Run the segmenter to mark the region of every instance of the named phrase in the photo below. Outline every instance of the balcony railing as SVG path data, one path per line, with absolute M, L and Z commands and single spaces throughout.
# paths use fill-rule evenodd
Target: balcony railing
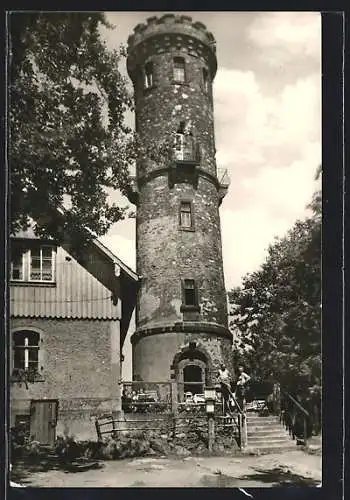
M 228 174 L 227 169 L 219 168 L 217 170 L 217 177 L 219 185 L 219 192 L 220 204 L 226 195 L 230 184 L 230 179 Z
M 198 163 L 200 159 L 199 150 L 199 146 L 191 135 L 180 134 L 176 134 L 174 151 L 174 155 L 175 161 L 183 163 Z
M 218 168 L 217 171 L 217 176 L 219 183 L 220 186 L 224 188 L 224 187 L 228 188 L 230 184 L 230 180 L 227 169 L 222 168 Z

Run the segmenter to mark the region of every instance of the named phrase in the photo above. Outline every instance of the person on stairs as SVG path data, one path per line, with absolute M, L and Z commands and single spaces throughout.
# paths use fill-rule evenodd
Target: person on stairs
M 244 372 L 244 370 L 243 366 L 239 366 L 238 368 L 239 374 L 236 385 L 236 388 L 235 395 L 237 398 L 238 403 L 243 411 L 245 413 L 246 395 L 247 384 L 251 378 L 248 374 Z
M 231 395 L 231 377 L 229 372 L 225 365 L 222 363 L 219 370 L 218 376 L 221 388 L 221 392 L 223 403 L 223 409 L 225 415 L 227 413 L 225 412 L 230 412 L 230 405 L 229 403 Z

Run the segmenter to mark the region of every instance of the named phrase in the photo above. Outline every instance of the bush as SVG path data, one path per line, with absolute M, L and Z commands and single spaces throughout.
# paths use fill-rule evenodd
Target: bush
M 76 442 L 73 436 L 67 436 L 63 437 L 59 436 L 56 441 L 55 446 L 55 451 L 58 456 L 64 461 L 71 461 L 83 456 L 84 452 L 78 442 Z

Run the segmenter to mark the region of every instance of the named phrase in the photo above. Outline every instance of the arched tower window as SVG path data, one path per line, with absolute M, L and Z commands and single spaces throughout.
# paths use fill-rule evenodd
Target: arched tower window
M 40 336 L 39 332 L 23 330 L 21 331 L 17 331 L 13 333 L 13 367 L 14 371 L 25 370 L 34 373 L 38 373 L 39 369 L 39 346 Z
M 145 66 L 144 79 L 144 86 L 146 89 L 152 87 L 154 83 L 153 67 L 153 63 L 151 62 L 147 62 Z
M 173 77 L 176 82 L 184 83 L 185 81 L 185 62 L 184 58 L 180 57 L 175 57 L 173 63 Z

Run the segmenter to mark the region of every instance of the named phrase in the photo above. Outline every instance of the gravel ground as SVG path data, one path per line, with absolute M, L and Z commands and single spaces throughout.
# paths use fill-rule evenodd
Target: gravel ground
M 143 458 L 112 461 L 105 461 L 101 463 L 101 468 L 82 472 L 67 472 L 60 470 L 34 471 L 25 470 L 19 465 L 14 467 L 12 480 L 29 487 L 179 487 L 237 487 L 241 488 L 258 487 L 289 486 L 315 486 L 321 483 L 322 470 L 320 453 L 307 453 L 301 450 L 293 450 L 282 453 L 256 456 L 214 457 L 188 457 L 181 459 L 147 457 Z

